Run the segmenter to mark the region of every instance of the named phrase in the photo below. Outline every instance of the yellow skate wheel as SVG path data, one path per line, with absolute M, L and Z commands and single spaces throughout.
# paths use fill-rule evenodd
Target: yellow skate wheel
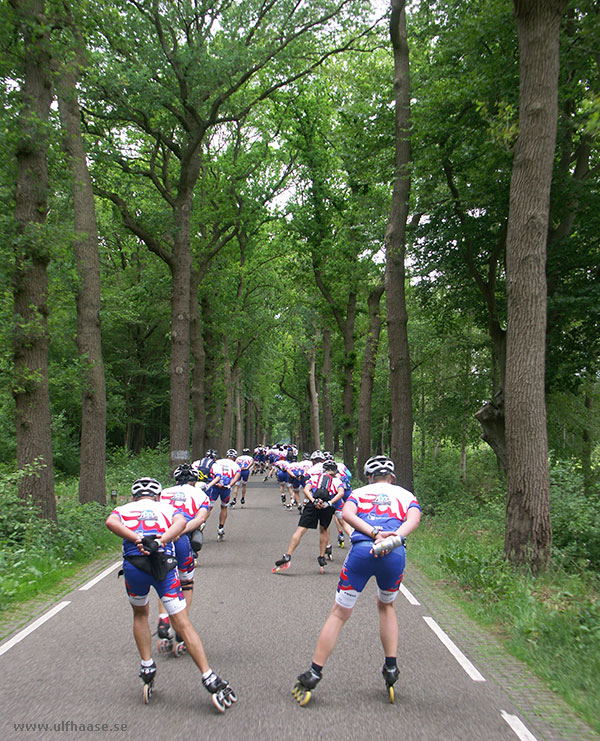
M 152 689 L 151 684 L 144 684 L 143 688 L 143 692 L 144 704 L 148 704 L 152 693 Z
M 390 703 L 393 704 L 394 704 L 395 697 L 394 690 L 393 686 L 389 686 L 388 688 Z
M 305 692 L 300 694 L 298 698 L 298 703 L 303 707 L 307 705 L 311 697 L 311 691 L 309 690 L 305 690 Z

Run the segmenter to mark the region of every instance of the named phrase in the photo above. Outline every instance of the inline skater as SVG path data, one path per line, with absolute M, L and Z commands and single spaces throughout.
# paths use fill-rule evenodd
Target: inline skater
M 207 482 L 210 477 L 210 471 L 214 463 L 218 457 L 217 451 L 213 449 L 210 449 L 205 453 L 205 457 L 197 460 L 192 463 L 192 468 L 198 472 L 198 482 Z
M 224 528 L 227 517 L 231 491 L 231 487 L 235 485 L 241 476 L 241 471 L 235 460 L 238 452 L 234 449 L 230 449 L 226 452 L 227 457 L 223 459 L 219 459 L 212 465 L 210 474 L 211 479 L 207 486 L 207 493 L 211 502 L 211 509 L 220 498 L 220 505 L 219 522 L 217 530 L 217 541 L 222 541 L 224 537 Z
M 292 492 L 289 482 L 288 463 L 283 457 L 273 463 L 273 470 L 277 470 L 276 477 L 280 490 L 281 501 L 284 507 L 287 507 L 286 500 L 286 492 L 289 492 L 290 504 L 288 508 L 291 508 Z
M 177 485 L 162 490 L 159 500 L 172 506 L 176 513 L 184 515 L 186 526 L 183 532 L 175 542 L 175 552 L 182 591 L 184 595 L 188 614 L 192 604 L 196 554 L 201 546 L 201 533 L 196 533 L 204 524 L 210 513 L 210 500 L 203 490 L 195 486 L 199 474 L 188 464 L 181 464 L 173 473 Z M 168 614 L 159 599 L 159 620 L 158 625 L 159 651 L 174 650 L 175 655 L 181 655 L 186 648 L 181 636 L 176 633 L 173 640 Z
M 421 514 L 419 503 L 411 492 L 394 484 L 394 463 L 384 455 L 368 458 L 363 470 L 369 484 L 354 491 L 343 507 L 343 517 L 354 529 L 351 539 L 352 547 L 342 567 L 334 605 L 319 635 L 311 667 L 298 677 L 292 693 L 300 705 L 307 705 L 312 691 L 322 677 L 322 669 L 335 646 L 341 629 L 349 618 L 358 597 L 371 576 L 375 576 L 378 589 L 377 605 L 379 614 L 380 636 L 385 658 L 382 671 L 391 702 L 395 701 L 393 686 L 400 674 L 397 666 L 398 624 L 395 608 L 395 602 L 404 572 L 406 559 L 405 540 L 419 525 Z
M 233 499 L 230 506 L 235 507 L 237 500 L 237 493 L 241 481 L 242 494 L 240 504 L 243 508 L 246 500 L 247 483 L 254 466 L 254 459 L 249 448 L 242 449 L 242 455 L 236 457 L 235 461 L 240 468 L 240 478 L 233 488 Z
M 304 507 L 300 516 L 297 527 L 291 538 L 287 552 L 275 562 L 273 573 L 289 568 L 292 554 L 308 529 L 315 529 L 319 526 L 319 539 L 320 549 L 318 559 L 320 573 L 323 574 L 326 561 L 325 552 L 328 541 L 328 529 L 333 515 L 335 502 L 342 497 L 344 492 L 342 483 L 335 473 L 338 465 L 330 466 L 329 471 L 322 470 L 313 474 L 306 484 L 304 490 L 307 503 Z
M 306 460 L 298 461 L 294 455 L 294 460 L 287 462 L 288 482 L 290 490 L 291 488 L 289 509 L 291 509 L 295 504 L 300 512 L 302 509 L 302 501 L 301 492 L 306 484 L 308 468 L 309 470 L 313 465 L 310 460 Z
M 116 507 L 106 519 L 106 527 L 123 540 L 123 570 L 126 590 L 133 612 L 133 634 L 141 659 L 139 674 L 144 686 L 144 702 L 149 702 L 157 670 L 151 654 L 151 633 L 149 625 L 149 591 L 152 586 L 163 602 L 174 628 L 184 639 L 189 653 L 200 670 L 204 687 L 211 693 L 213 704 L 221 713 L 237 699 L 230 685 L 211 670 L 201 639 L 190 621 L 177 571 L 173 542 L 186 528 L 186 518 L 166 503 L 158 501 L 162 490 L 161 485 L 155 478 L 139 478 L 131 485 L 132 499 L 129 503 Z

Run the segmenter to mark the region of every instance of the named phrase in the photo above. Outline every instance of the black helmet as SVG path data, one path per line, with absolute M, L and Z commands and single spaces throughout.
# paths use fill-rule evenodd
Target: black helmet
M 242 454 L 245 455 L 251 455 L 251 450 L 247 448 L 245 448 L 242 450 Z
M 173 474 L 175 479 L 178 484 L 184 484 L 190 482 L 194 482 L 198 480 L 198 473 L 191 464 L 182 464 L 176 468 Z
M 394 473 L 395 468 L 393 461 L 383 454 L 369 458 L 364 465 L 364 473 L 365 477 L 390 475 L 395 476 Z
M 147 477 L 149 478 L 142 478 L 135 480 L 131 488 L 133 498 L 136 499 L 149 496 L 154 497 L 159 497 L 162 491 L 162 486 L 156 479 Z
M 336 461 L 332 459 L 328 459 L 324 461 L 322 465 L 323 471 L 327 471 L 337 473 L 338 471 L 338 467 Z

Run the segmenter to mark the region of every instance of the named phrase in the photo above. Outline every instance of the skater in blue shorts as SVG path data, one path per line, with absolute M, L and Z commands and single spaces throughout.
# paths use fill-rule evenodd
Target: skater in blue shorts
M 390 701 L 394 701 L 393 686 L 398 677 L 397 654 L 399 629 L 395 608 L 395 601 L 404 573 L 406 556 L 405 538 L 419 526 L 421 514 L 419 503 L 411 492 L 394 484 L 394 463 L 384 455 L 371 457 L 365 464 L 364 473 L 370 484 L 354 490 L 344 505 L 342 515 L 344 519 L 354 530 L 351 539 L 351 548 L 342 567 L 334 605 L 320 633 L 310 669 L 299 676 L 293 691 L 294 696 L 302 706 L 307 704 L 315 687 L 322 677 L 322 669 L 335 646 L 341 629 L 349 618 L 357 599 L 371 576 L 375 576 L 378 589 L 377 603 L 379 615 L 380 634 L 385 660 L 382 672 L 388 689 Z

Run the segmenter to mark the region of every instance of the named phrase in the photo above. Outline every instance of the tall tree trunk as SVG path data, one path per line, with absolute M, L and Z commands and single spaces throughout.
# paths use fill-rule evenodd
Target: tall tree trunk
M 44 0 L 11 0 L 11 5 L 16 12 L 18 27 L 24 39 L 23 84 L 21 91 L 21 111 L 16 145 L 17 177 L 15 200 L 15 234 L 14 241 L 15 267 L 13 287 L 13 334 L 14 370 L 13 393 L 16 405 L 15 433 L 18 467 L 27 473 L 19 482 L 19 494 L 23 499 L 32 501 L 45 519 L 56 520 L 56 510 L 51 433 L 51 418 L 48 379 L 48 345 L 47 266 L 49 261 L 48 238 L 44 231 L 47 212 L 48 173 L 47 168 L 48 133 L 47 128 L 52 92 L 50 73 L 50 45 Z
M 410 357 L 409 353 L 405 288 L 405 243 L 410 191 L 410 95 L 409 54 L 407 41 L 405 7 L 404 0 L 392 0 L 390 32 L 394 58 L 395 126 L 396 151 L 395 156 L 395 174 L 390 215 L 385 237 L 386 253 L 385 281 L 390 373 L 391 406 L 392 412 L 391 445 L 391 456 L 395 463 L 397 483 L 412 491 L 413 485 L 412 430 L 413 424 Z
M 382 320 L 380 313 L 380 303 L 384 290 L 384 285 L 374 287 L 368 298 L 369 326 L 363 360 L 361 380 L 358 403 L 358 454 L 356 474 L 362 479 L 364 464 L 371 454 L 371 404 L 379 341 Z
M 355 455 L 354 432 L 354 395 L 355 391 L 354 378 L 355 356 L 355 339 L 354 335 L 357 297 L 356 291 L 352 290 L 349 296 L 346 317 L 343 328 L 344 350 L 345 350 L 343 363 L 344 370 L 342 394 L 343 410 L 343 459 L 346 466 L 352 471 L 354 470 Z
M 206 357 L 198 292 L 200 277 L 196 271 L 192 271 L 190 294 L 190 343 L 192 362 L 191 376 L 192 380 L 191 394 L 192 416 L 192 459 L 196 460 L 203 457 L 207 446 L 205 438 L 206 432 L 205 383 Z
M 319 401 L 316 378 L 316 353 L 317 349 L 316 344 L 318 337 L 318 333 L 309 356 L 309 376 L 308 393 L 310 409 L 310 449 L 315 450 L 320 448 L 319 408 Z
M 244 445 L 244 403 L 243 388 L 241 376 L 241 372 L 237 366 L 233 375 L 235 402 L 235 447 L 240 453 Z
M 192 268 L 190 238 L 191 192 L 188 196 L 185 190 L 183 195 L 177 199 L 176 212 L 176 230 L 171 265 L 172 283 L 171 306 L 171 350 L 169 370 L 170 380 L 170 468 L 174 469 L 182 463 L 189 462 L 190 458 L 190 294 L 190 277 Z
M 80 112 L 76 88 L 77 76 L 75 64 L 71 64 L 63 68 L 57 77 L 57 88 L 61 123 L 64 131 L 65 148 L 71 169 L 75 235 L 74 248 L 79 282 L 77 296 L 77 342 L 80 366 L 82 370 L 82 401 L 79 490 L 80 503 L 93 502 L 106 503 L 105 461 L 106 455 L 106 391 L 102 351 L 100 314 L 101 298 L 100 263 L 94 197 L 81 130 Z M 77 56 L 78 62 L 83 56 L 81 51 Z
M 331 372 L 331 352 L 332 342 L 331 331 L 329 327 L 325 327 L 322 334 L 323 352 L 323 362 L 321 372 L 321 402 L 324 449 L 333 452 L 334 448 L 333 421 L 333 412 L 330 392 Z
M 546 279 L 545 270 L 551 182 L 556 139 L 558 107 L 559 41 L 561 16 L 567 0 L 514 0 L 520 53 L 520 101 L 519 136 L 516 147 L 511 181 L 507 243 L 507 358 L 505 394 L 508 467 L 505 548 L 505 558 L 517 565 L 530 567 L 535 573 L 549 564 L 552 538 L 550 518 L 549 473 L 545 395 Z
M 234 412 L 234 386 L 232 369 L 227 346 L 225 344 L 224 351 L 224 364 L 223 371 L 224 385 L 226 396 L 223 414 L 221 438 L 219 445 L 219 452 L 222 458 L 230 447 L 233 434 Z

